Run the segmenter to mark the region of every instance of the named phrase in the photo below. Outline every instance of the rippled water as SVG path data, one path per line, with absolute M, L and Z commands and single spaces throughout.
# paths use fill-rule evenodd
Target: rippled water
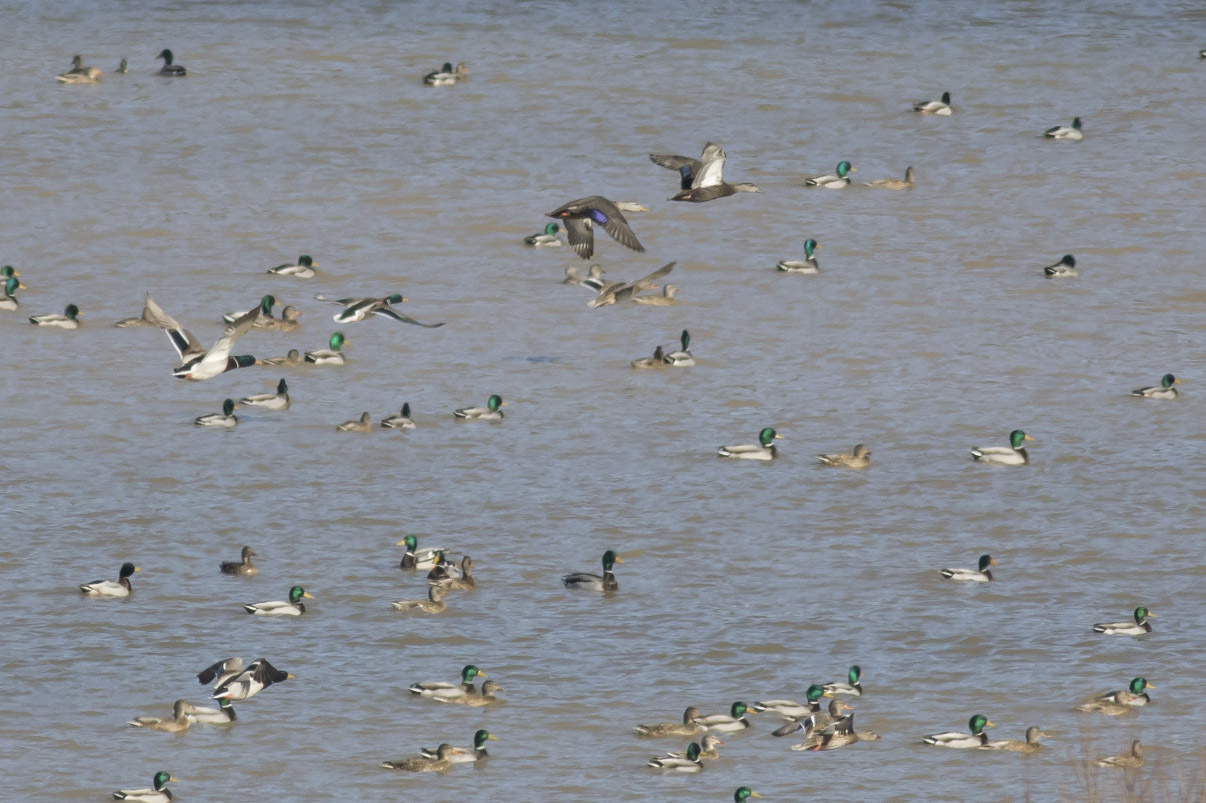
M 1085 799 L 1074 768 L 1144 738 L 1150 778 L 1194 771 L 1200 749 L 1202 455 L 1202 152 L 1202 10 L 1190 3 L 896 4 L 400 3 L 396 4 L 175 3 L 141 6 L 0 2 L 7 37 L 0 153 L 5 169 L 1 260 L 22 270 L 21 313 L 2 313 L 5 535 L 0 538 L 8 715 L 0 722 L 0 770 L 12 799 L 95 799 L 169 768 L 182 801 L 363 800 L 423 795 L 426 800 L 725 800 L 743 783 L 772 800 Z M 346 368 L 247 369 L 196 385 L 171 379 L 172 353 L 160 332 L 109 328 L 138 311 L 144 290 L 208 344 L 220 334 L 219 315 L 270 293 L 305 313 L 299 334 L 250 333 L 236 350 L 269 357 L 326 344 L 334 310 L 311 297 L 406 294 L 408 315 L 449 324 L 430 331 L 379 320 L 349 326 Z M 802 697 L 809 683 L 839 679 L 852 662 L 865 669 L 857 721 L 885 739 L 827 755 L 792 753 L 764 715 L 698 778 L 653 778 L 642 761 L 676 742 L 637 740 L 630 726 L 765 697 Z M 573 253 L 519 245 L 561 202 L 596 193 L 653 207 L 629 220 L 649 252 L 636 256 L 601 235 L 597 256 L 612 278 L 633 278 L 675 259 L 681 305 L 587 309 L 588 292 L 558 283 Z M 239 707 L 239 725 L 173 735 L 136 731 L 122 723 L 203 694 L 192 676 L 215 659 L 264 656 L 298 676 Z M 387 601 L 424 593 L 419 579 L 397 571 L 405 532 L 474 556 L 480 587 L 437 617 L 397 614 Z M 694 154 L 706 139 L 724 143 L 729 181 L 753 180 L 764 192 L 697 206 L 665 203 L 677 180 L 646 160 L 648 151 Z M 981 711 L 1010 739 L 1034 723 L 1056 734 L 1040 757 L 932 750 L 923 734 L 959 729 Z M 498 736 L 488 767 L 404 778 L 376 766 L 445 740 L 464 745 L 482 725 Z M 454 677 L 470 661 L 503 684 L 506 706 L 455 710 L 409 698 L 410 682 Z M 1154 682 L 1156 706 L 1120 722 L 1072 712 L 1073 702 L 1142 675 Z M 864 181 L 918 170 L 913 193 L 804 191 L 800 181 L 846 157 Z M 244 411 L 233 432 L 192 427 L 226 397 L 269 391 L 283 374 L 293 393 L 288 413 Z M 1030 467 L 998 470 L 970 463 L 967 447 L 1002 443 L 1015 426 L 1035 436 Z M 565 592 L 560 574 L 594 569 L 608 547 L 625 557 L 613 599 Z M 783 460 L 754 465 L 714 459 L 718 444 L 750 442 L 766 424 L 784 433 Z M 689 327 L 698 367 L 634 373 L 627 362 L 673 340 Z M 280 598 L 297 582 L 317 597 L 301 620 L 252 620 L 238 603 Z M 82 600 L 75 585 L 112 574 L 128 558 L 142 566 L 129 601 Z M 367 408 L 377 419 L 411 402 L 419 428 L 357 437 L 333 429 Z M 1091 623 L 1122 618 L 1139 603 L 1156 611 L 1155 633 L 1141 640 L 1092 636 Z M 934 570 L 972 564 L 985 551 L 1001 563 L 991 587 L 956 588 Z M 510 402 L 504 424 L 455 424 L 448 412 L 497 392 Z M 847 449 L 858 440 L 874 449 L 874 467 L 861 473 L 822 469 L 810 455 Z M 1190 380 L 1177 403 L 1137 401 L 1126 393 L 1170 370 Z M 85 314 L 80 332 L 35 330 L 23 317 L 71 303 Z M 822 242 L 819 277 L 776 275 L 809 235 Z M 448 90 L 423 88 L 420 76 L 444 61 L 468 61 L 472 79 Z M 55 85 L 75 52 L 107 73 L 96 88 Z M 265 268 L 310 252 L 323 268 L 312 281 L 267 277 Z M 950 90 L 958 111 L 951 118 L 918 118 L 908 105 Z M 261 554 L 257 578 L 218 575 L 245 542 Z M 158 79 L 153 55 L 168 46 L 191 71 L 187 80 Z M 1084 142 L 1045 142 L 1040 131 L 1083 117 Z M 1048 282 L 1039 269 L 1071 251 L 1081 278 Z M 1106 796 L 1120 794 L 1120 779 L 1092 771 Z

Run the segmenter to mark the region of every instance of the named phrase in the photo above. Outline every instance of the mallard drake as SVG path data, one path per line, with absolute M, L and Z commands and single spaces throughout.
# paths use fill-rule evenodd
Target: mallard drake
M 684 329 L 680 336 L 680 350 L 665 354 L 663 358 L 664 362 L 668 365 L 678 367 L 690 367 L 696 364 L 695 360 L 689 349 L 691 339 L 688 330 Z
M 494 680 L 486 680 L 479 689 L 475 689 L 469 694 L 449 698 L 443 697 L 435 697 L 436 701 L 475 707 L 484 707 L 500 701 L 494 695 L 503 689 Z
M 476 677 L 487 678 L 487 674 L 474 665 L 465 665 L 462 670 L 460 684 L 456 683 L 440 681 L 414 683 L 408 689 L 411 693 L 423 697 L 448 700 L 478 693 L 473 684 Z
M 268 269 L 266 273 L 284 276 L 291 276 L 301 278 L 311 278 L 315 276 L 315 269 L 320 266 L 308 255 L 301 255 L 295 264 L 284 264 Z
M 613 568 L 615 564 L 625 562 L 612 550 L 608 550 L 603 554 L 602 561 L 603 572 L 602 576 L 588 573 L 576 573 L 567 575 L 562 578 L 565 587 L 569 589 L 594 591 L 599 592 L 613 592 L 618 590 L 618 583 L 614 575 Z
M 783 439 L 773 428 L 767 427 L 759 431 L 759 444 L 748 444 L 725 446 L 719 447 L 718 456 L 741 459 L 769 461 L 777 456 L 777 449 L 772 441 L 776 439 Z
M 115 71 L 116 73 L 121 74 L 127 74 L 129 71 L 127 58 L 123 58 L 120 60 L 119 67 Z
M 144 789 L 117 790 L 112 793 L 112 797 L 119 800 L 138 801 L 142 803 L 171 803 L 173 796 L 171 791 L 166 788 L 167 783 L 179 781 L 165 771 L 159 771 L 152 778 L 152 788 Z
M 473 746 L 468 750 L 461 749 L 449 757 L 450 763 L 474 763 L 489 757 L 485 743 L 490 740 L 497 740 L 497 738 L 484 729 L 479 729 L 474 733 Z M 438 758 L 438 749 L 424 748 L 420 752 L 421 756 L 428 758 Z
M 976 714 L 969 721 L 970 733 L 952 732 L 945 732 L 924 737 L 924 743 L 937 746 L 952 748 L 979 748 L 988 742 L 987 734 L 983 732 L 983 728 L 995 726 L 984 715 Z
M 374 429 L 369 412 L 364 411 L 358 420 L 350 420 L 337 425 L 337 431 L 361 433 L 371 433 Z
M 685 709 L 681 723 L 673 722 L 667 722 L 641 725 L 635 726 L 634 730 L 641 736 L 657 737 L 674 736 L 693 736 L 698 732 L 699 728 L 695 721 L 700 713 L 696 707 L 690 706 Z
M 341 366 L 346 363 L 346 356 L 341 350 L 344 345 L 350 341 L 340 332 L 335 332 L 330 336 L 328 349 L 322 349 L 305 352 L 304 357 L 305 361 L 317 365 L 332 365 Z
M 268 319 L 273 319 L 273 315 L 272 310 L 278 303 L 274 296 L 269 294 L 262 297 L 259 305 L 260 315 L 257 319 L 255 324 L 255 328 L 260 329 L 267 328 L 262 322 Z M 245 313 L 236 311 L 222 315 L 223 322 L 229 324 L 233 323 Z
M 1044 274 L 1048 277 L 1073 277 L 1078 276 L 1076 265 L 1076 261 L 1073 255 L 1067 253 L 1058 262 L 1043 268 Z
M 639 358 L 631 361 L 630 366 L 635 369 L 654 368 L 661 368 L 665 366 L 663 346 L 658 345 L 650 357 Z
M 1101 634 L 1137 636 L 1152 631 L 1152 627 L 1148 619 L 1157 617 L 1144 606 L 1138 606 L 1133 613 L 1133 622 L 1128 621 L 1094 624 L 1093 632 Z
M 133 573 L 141 570 L 131 562 L 124 562 L 120 568 L 118 581 L 102 580 L 80 585 L 79 588 L 82 593 L 88 596 L 106 598 L 128 597 L 132 592 L 130 578 Z
M 203 706 L 199 706 L 189 703 L 189 711 L 197 724 L 230 724 L 237 720 L 237 715 L 232 703 L 229 699 L 224 698 L 219 700 L 219 707 L 215 709 Z
M 970 451 L 975 461 L 987 464 L 1002 465 L 1023 465 L 1029 462 L 1028 454 L 1022 446 L 1023 441 L 1034 441 L 1021 430 L 1013 430 L 1010 434 L 1010 447 L 973 447 Z
M 290 589 L 287 601 L 273 601 L 243 605 L 244 610 L 249 614 L 267 616 L 299 616 L 306 612 L 305 605 L 300 601 L 304 598 L 313 599 L 312 595 L 299 586 L 295 586 Z
M 314 299 L 343 306 L 343 310 L 332 317 L 338 323 L 353 323 L 363 321 L 371 315 L 381 316 L 386 318 L 427 328 L 437 328 L 443 326 L 444 322 L 429 324 L 424 323 L 397 312 L 392 305 L 406 302 L 408 298 L 396 293 L 382 298 L 354 298 L 332 299 L 317 293 Z
M 1139 388 L 1131 392 L 1132 396 L 1147 398 L 1166 400 L 1176 399 L 1180 393 L 1174 386 L 1181 383 L 1182 380 L 1177 379 L 1173 374 L 1169 373 L 1164 375 L 1161 379 L 1160 385 Z
M 244 546 L 241 551 L 241 557 L 240 561 L 234 562 L 220 562 L 220 571 L 224 574 L 249 576 L 258 575 L 258 568 L 252 564 L 251 558 L 257 554 L 250 546 Z
M 255 328 L 270 331 L 294 331 L 300 328 L 299 319 L 302 313 L 295 307 L 291 305 L 287 305 L 282 309 L 281 318 L 265 317 L 260 317 Z
M 472 560 L 470 556 L 466 555 L 462 557 L 460 568 L 460 576 L 456 577 L 450 576 L 434 581 L 442 591 L 471 590 L 475 588 L 475 579 L 471 576 L 472 564 Z
M 211 679 L 216 680 L 211 699 L 238 701 L 249 699 L 271 685 L 296 677 L 294 675 L 277 669 L 265 658 L 259 658 L 245 669 L 235 669 L 243 664 L 241 659 L 233 658 L 216 664 L 208 668 L 197 676 L 203 685 Z
M 672 755 L 651 758 L 646 764 L 647 767 L 661 770 L 688 773 L 698 772 L 703 768 L 700 758 L 701 748 L 698 743 L 693 742 L 688 745 L 685 755 Z
M 394 545 L 399 546 L 405 546 L 406 550 L 399 567 L 404 570 L 429 570 L 436 565 L 436 554 L 445 552 L 440 548 L 417 549 L 417 538 L 413 535 L 408 535 Z
M 676 294 L 678 290 L 678 286 L 671 284 L 666 284 L 662 289 L 662 293 L 655 295 L 633 296 L 631 300 L 639 305 L 668 306 L 677 303 Z
M 449 86 L 454 85 L 468 76 L 467 66 L 463 63 L 458 63 L 455 67 L 450 63 L 445 63 L 441 69 L 426 74 L 423 80 L 424 84 L 430 86 Z
M 162 76 L 173 77 L 184 77 L 187 73 L 186 69 L 183 65 L 175 64 L 173 54 L 170 49 L 163 49 L 156 58 L 165 61 L 158 74 Z
M 447 743 L 442 743 L 437 749 L 434 757 L 422 756 L 400 760 L 382 762 L 381 766 L 390 769 L 414 772 L 440 772 L 448 770 L 451 766 L 453 756 L 463 752 Z
M 209 414 L 200 416 L 195 419 L 195 425 L 217 427 L 231 428 L 238 424 L 238 418 L 233 414 L 234 406 L 234 401 L 228 398 L 224 400 L 222 408 L 222 413 Z
M 804 274 L 810 275 L 819 273 L 819 264 L 813 252 L 821 248 L 820 244 L 814 239 L 810 238 L 804 241 L 804 260 L 782 260 L 776 264 L 776 270 L 782 272 Z
M 589 266 L 587 275 L 583 276 L 576 265 L 567 266 L 565 270 L 565 277 L 562 281 L 563 284 L 575 285 L 589 288 L 597 292 L 607 283 L 602 279 L 603 271 L 599 264 L 593 264 Z
M 559 224 L 551 222 L 545 225 L 543 233 L 538 233 L 525 237 L 523 241 L 525 245 L 535 247 L 560 247 L 562 242 L 559 236 L 560 228 Z
M 625 247 L 637 252 L 645 252 L 644 248 L 632 231 L 619 206 L 605 197 L 590 196 L 566 203 L 546 215 L 564 222 L 569 243 L 581 259 L 590 259 L 594 252 L 594 225 L 600 225 L 614 239 Z
M 941 116 L 948 116 L 952 114 L 951 97 L 949 92 L 944 92 L 939 100 L 922 101 L 913 105 L 913 111 L 924 114 L 931 114 Z
M 97 83 L 103 74 L 101 70 L 95 67 L 89 66 L 82 66 L 82 57 L 78 55 L 73 58 L 73 69 L 65 73 L 55 76 L 58 82 L 70 84 L 92 84 Z
M 852 453 L 819 454 L 815 457 L 825 466 L 843 467 L 855 469 L 867 468 L 870 464 L 871 451 L 863 444 L 859 443 L 853 447 Z
M 1044 137 L 1061 140 L 1081 140 L 1083 136 L 1081 125 L 1081 119 L 1076 116 L 1070 126 L 1055 126 L 1048 129 L 1044 132 Z
M 911 165 L 906 168 L 904 179 L 882 179 L 864 182 L 864 186 L 881 189 L 896 190 L 912 190 L 915 186 L 915 170 Z
M 228 371 L 257 364 L 257 359 L 249 355 L 230 356 L 230 352 L 237 340 L 253 327 L 261 312 L 261 308 L 257 306 L 238 318 L 224 330 L 223 335 L 207 351 L 196 338 L 181 326 L 148 297 L 144 304 L 155 323 L 165 330 L 182 363 L 172 370 L 175 377 L 193 381 L 201 381 L 218 376 Z
M 835 167 L 835 174 L 828 174 L 804 179 L 804 186 L 836 189 L 848 187 L 851 181 L 849 174 L 857 171 L 849 161 L 843 160 Z
M 595 298 L 588 302 L 588 307 L 595 308 L 611 305 L 619 302 L 632 300 L 639 292 L 657 289 L 656 281 L 672 271 L 677 262 L 671 262 L 637 280 L 630 282 L 607 282 L 602 284 Z
M 761 798 L 760 794 L 751 790 L 750 788 L 743 786 L 736 789 L 734 793 L 734 799 L 735 803 L 744 803 L 749 797 Z
M 777 699 L 756 701 L 749 705 L 750 710 L 757 713 L 769 711 L 782 717 L 790 722 L 801 722 L 821 710 L 819 703 L 820 698 L 826 695 L 822 686 L 818 684 L 813 684 L 806 690 L 806 703 L 802 704 L 796 701 L 788 699 Z M 793 732 L 799 728 L 794 728 L 784 733 Z
M 737 701 L 732 704 L 729 714 L 719 714 L 697 717 L 696 721 L 699 726 L 707 731 L 730 732 L 737 732 L 750 728 L 751 724 L 746 715 L 751 712 L 744 702 Z
M 988 582 L 993 580 L 993 576 L 989 566 L 998 564 L 989 554 L 980 555 L 977 570 L 957 568 L 948 568 L 940 570 L 941 575 L 947 579 L 965 582 Z
M 1039 740 L 1043 737 L 1051 738 L 1051 734 L 1043 731 L 1036 726 L 1030 726 L 1025 733 L 1025 740 L 998 740 L 986 742 L 980 749 L 995 750 L 1000 750 L 1030 754 L 1035 754 L 1041 751 L 1042 746 Z
M 390 603 L 395 610 L 406 610 L 410 611 L 417 610 L 422 612 L 435 614 L 444 612 L 447 606 L 442 597 L 442 592 L 439 586 L 434 585 L 429 588 L 427 599 L 398 600 Z
M 835 695 L 862 696 L 863 692 L 861 684 L 861 667 L 858 665 L 852 665 L 848 670 L 847 678 L 848 682 L 837 682 L 827 683 L 822 686 L 825 693 L 831 696 Z
M 402 407 L 399 415 L 389 415 L 381 421 L 382 428 L 405 429 L 412 429 L 416 426 L 411 417 L 411 411 L 408 401 Z
M 47 314 L 30 316 L 29 320 L 33 325 L 40 326 L 55 327 L 75 330 L 81 325 L 78 319 L 81 315 L 78 307 L 74 304 L 67 304 L 63 314 Z
M 1140 740 L 1137 739 L 1132 742 L 1130 752 L 1126 754 L 1111 756 L 1101 759 L 1095 762 L 1097 766 L 1102 767 L 1132 769 L 1142 767 L 1145 761 Z
M 453 413 L 455 419 L 476 420 L 501 420 L 505 416 L 500 408 L 507 405 L 498 394 L 490 396 L 485 407 L 472 407 L 455 409 Z
M 286 380 L 282 377 L 277 384 L 275 393 L 254 394 L 240 399 L 239 405 L 258 407 L 273 410 L 285 410 L 290 408 L 290 399 Z
M 1156 688 L 1142 677 L 1137 677 L 1132 679 L 1126 690 L 1117 690 L 1097 695 L 1076 706 L 1077 710 L 1087 712 L 1099 712 L 1111 716 L 1119 716 L 1131 713 L 1136 708 L 1146 706 L 1150 701 L 1150 696 L 1145 692 L 1148 688 Z
M 699 752 L 698 756 L 701 761 L 705 759 L 713 760 L 719 758 L 719 752 L 717 748 L 726 744 L 713 734 L 705 734 L 699 742 Z M 665 758 L 684 758 L 688 755 L 686 751 L 668 752 Z
M 19 307 L 19 303 L 14 294 L 19 289 L 24 287 L 16 277 L 10 277 L 5 280 L 3 289 L 4 295 L 0 299 L 0 310 L 11 311 L 16 311 Z
M 138 717 L 126 723 L 132 726 L 166 732 L 181 732 L 188 729 L 195 720 L 190 709 L 191 705 L 188 701 L 180 699 L 174 702 L 172 718 L 150 717 Z
M 781 737 L 786 736 L 799 731 L 803 731 L 806 737 L 829 727 L 847 712 L 853 710 L 851 706 L 843 701 L 836 698 L 832 699 L 825 710 L 820 709 L 818 691 L 821 687 L 814 684 L 808 689 L 808 714 L 792 719 L 772 732 L 772 736 Z M 820 695 L 831 696 L 821 690 Z M 798 749 L 807 749 L 802 746 Z

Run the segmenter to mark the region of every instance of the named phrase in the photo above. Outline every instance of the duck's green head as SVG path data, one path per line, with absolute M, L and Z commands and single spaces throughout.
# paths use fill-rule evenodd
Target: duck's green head
M 338 352 L 345 343 L 348 342 L 345 336 L 340 332 L 334 332 L 329 339 L 329 346 L 332 351 Z
M 1164 375 L 1161 380 L 1162 387 L 1166 389 L 1171 388 L 1174 384 L 1179 384 L 1179 382 L 1173 374 L 1169 373 Z
M 400 294 L 396 293 L 392 294 L 384 299 L 388 304 L 398 304 L 407 301 L 407 298 Z
M 1078 116 L 1073 119 L 1072 127 L 1079 132 L 1081 129 L 1081 120 Z
M 289 602 L 296 605 L 303 598 L 311 599 L 314 597 L 299 586 L 295 586 L 290 589 L 289 596 Z
M 74 304 L 69 304 L 65 309 L 65 314 L 68 318 L 75 319 L 79 316 L 80 312 L 79 308 Z
M 466 684 L 471 684 L 476 677 L 480 676 L 484 678 L 487 677 L 486 673 L 474 665 L 466 665 L 462 671 L 462 682 Z
M 233 414 L 234 406 L 234 401 L 229 398 L 224 400 L 222 407 L 223 415 L 227 416 L 231 416 Z
M 843 160 L 837 165 L 836 172 L 839 178 L 845 178 L 850 172 L 857 172 L 856 170 L 849 161 Z
M 170 65 L 173 60 L 173 52 L 169 49 L 163 49 L 160 53 L 156 58 L 165 60 L 166 64 Z
M 20 286 L 20 282 L 18 278 L 14 277 L 9 277 L 5 282 L 4 289 L 7 296 L 12 297 L 19 288 Z
M 689 351 L 690 337 L 688 330 L 684 329 L 681 334 L 680 339 L 681 347 L 683 351 Z
M 822 685 L 818 684 L 811 684 L 806 691 L 806 698 L 809 703 L 815 703 L 826 694 Z
M 615 564 L 625 562 L 620 558 L 619 558 L 613 550 L 609 550 L 604 553 L 602 559 L 603 571 L 608 572 L 612 571 Z
M 804 243 L 804 251 L 807 258 L 812 258 L 815 250 L 819 249 L 820 245 L 815 239 L 809 238 Z
M 691 761 L 698 761 L 701 749 L 699 743 L 691 742 L 686 751 L 686 758 Z
M 488 409 L 492 412 L 497 412 L 500 407 L 505 405 L 500 395 L 494 394 L 489 397 L 487 404 Z
M 408 402 L 404 402 L 402 407 L 401 412 L 402 417 L 406 418 L 410 418 L 411 414 L 410 407 Z
M 941 102 L 949 106 L 951 102 L 951 97 L 949 92 L 944 92 L 941 97 Z
M 973 735 L 979 735 L 985 727 L 992 727 L 995 725 L 982 715 L 978 714 L 972 717 L 969 721 L 969 727 Z
M 8 278 L 19 277 L 20 275 L 18 271 L 16 271 L 14 267 L 10 265 L 5 265 L 0 268 L 0 277 Z
M 492 735 L 485 729 L 480 729 L 475 733 L 474 740 L 474 745 L 475 749 L 481 749 L 488 740 L 497 740 L 497 738 Z
M 131 562 L 124 562 L 120 568 L 119 573 L 119 579 L 123 579 L 129 577 L 134 573 L 140 571 L 139 567 Z
M 272 295 L 266 295 L 261 298 L 260 306 L 262 313 L 266 315 L 270 315 L 272 309 L 277 303 L 275 299 Z
M 1143 606 L 1139 606 L 1134 611 L 1134 618 L 1137 624 L 1143 625 L 1147 618 L 1155 618 L 1155 615 L 1149 612 L 1147 608 Z
M 544 234 L 550 236 L 558 234 L 560 230 L 560 225 L 554 222 L 551 222 L 545 225 Z
M 449 73 L 453 72 L 453 67 L 452 63 L 445 63 L 442 68 L 442 72 Z
M 276 391 L 278 395 L 286 395 L 288 392 L 288 388 L 286 380 L 283 377 L 278 383 Z
M 311 255 L 301 255 L 298 260 L 298 264 L 302 266 L 311 268 L 315 267 Z
M 761 798 L 761 795 L 747 787 L 743 786 L 736 789 L 734 793 L 734 799 L 735 803 L 744 803 L 749 797 Z
M 765 448 L 770 447 L 774 439 L 783 439 L 783 436 L 777 434 L 775 430 L 769 426 L 760 431 L 759 436 L 759 443 Z
M 1130 682 L 1129 689 L 1132 694 L 1139 695 L 1149 688 L 1155 688 L 1153 684 L 1148 683 L 1146 679 L 1142 677 L 1136 677 Z
M 731 707 L 731 716 L 736 719 L 744 716 L 748 712 L 748 708 L 744 702 L 740 701 L 735 701 Z
M 165 771 L 158 771 L 153 777 L 153 788 L 157 791 L 161 791 L 166 787 L 167 783 L 176 781 L 178 780 Z
M 861 668 L 857 665 L 852 665 L 848 671 L 848 680 L 851 685 L 858 685 L 861 678 Z
M 399 542 L 395 545 L 404 545 L 408 552 L 413 552 L 417 546 L 417 538 L 412 534 L 406 536 Z
M 990 555 L 986 554 L 980 556 L 978 565 L 980 572 L 985 572 L 990 565 L 997 565 L 996 561 L 992 559 Z
M 1023 441 L 1033 441 L 1033 438 L 1029 437 L 1023 430 L 1013 430 L 1010 434 L 1010 444 L 1012 448 L 1016 450 L 1021 448 Z

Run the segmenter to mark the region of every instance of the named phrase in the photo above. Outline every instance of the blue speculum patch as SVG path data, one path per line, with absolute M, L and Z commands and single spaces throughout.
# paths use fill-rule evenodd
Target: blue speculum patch
M 590 218 L 596 222 L 601 224 L 607 222 L 608 220 L 607 216 L 600 211 L 592 208 L 589 212 Z

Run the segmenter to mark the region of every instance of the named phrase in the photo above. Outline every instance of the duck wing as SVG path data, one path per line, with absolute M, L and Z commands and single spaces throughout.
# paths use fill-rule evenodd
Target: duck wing
M 445 322 L 430 324 L 423 323 L 407 316 L 401 314 L 397 312 L 388 305 L 372 310 L 373 314 L 378 315 L 402 322 L 416 325 L 427 328 L 437 328 L 445 325 Z
M 202 363 L 225 363 L 236 341 L 254 326 L 261 313 L 261 307 L 257 306 L 235 319 L 235 321 L 226 328 L 223 334 L 206 354 Z
M 568 242 L 578 256 L 584 259 L 589 259 L 593 254 L 594 243 L 593 228 L 591 221 L 586 219 L 566 218 L 564 221 Z
M 714 186 L 721 184 L 723 180 L 723 170 L 726 158 L 726 154 L 719 146 L 709 143 L 704 152 L 704 162 L 701 170 L 697 171 L 692 187 L 699 188 Z

